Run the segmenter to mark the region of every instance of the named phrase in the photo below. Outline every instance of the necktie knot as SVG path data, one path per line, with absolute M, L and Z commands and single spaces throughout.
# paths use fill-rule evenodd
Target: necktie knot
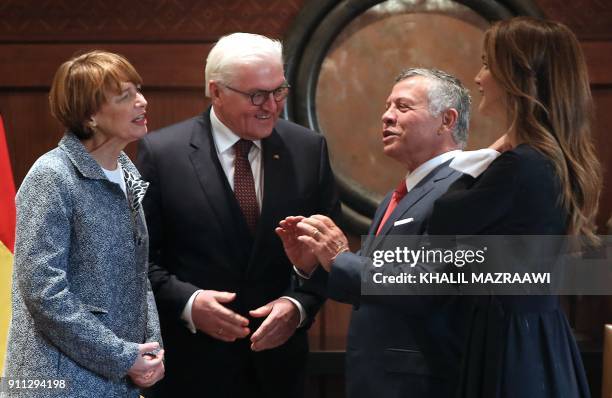
M 405 180 L 401 180 L 394 192 L 395 195 L 401 199 L 402 198 L 407 194 L 407 185 Z
M 406 181 L 402 179 L 393 193 L 387 208 L 382 218 L 376 233 L 376 235 L 379 235 L 384 225 L 385 225 L 393 211 L 394 211 L 400 201 L 406 196 L 407 192 L 407 188 Z
M 235 153 L 237 157 L 245 159 L 248 159 L 248 154 L 253 144 L 253 141 L 241 139 L 235 143 L 234 146 Z

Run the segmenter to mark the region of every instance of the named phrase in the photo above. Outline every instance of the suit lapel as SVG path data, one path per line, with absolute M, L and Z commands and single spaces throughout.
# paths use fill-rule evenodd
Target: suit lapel
M 417 186 L 410 190 L 406 196 L 400 201 L 389 217 L 387 221 L 380 231 L 379 236 L 383 236 L 388 234 L 389 230 L 393 227 L 393 223 L 398 220 L 401 215 L 405 213 L 433 189 L 433 179 L 426 178 L 417 184 Z
M 452 175 L 455 171 L 448 167 L 450 160 L 435 168 L 412 189 L 408 193 L 399 203 L 390 216 L 386 223 L 381 230 L 379 235 L 373 241 L 368 249 L 372 250 L 379 245 L 382 241 L 389 233 L 394 226 L 394 222 L 402 218 L 413 207 L 422 200 L 431 200 L 426 197 L 435 187 L 435 185 Z M 390 194 L 383 209 L 375 225 L 378 226 L 390 199 Z M 374 235 L 376 230 L 371 228 L 370 234 Z
M 274 216 L 279 208 L 283 205 L 283 201 L 287 199 L 287 170 L 291 170 L 290 158 L 287 153 L 282 141 L 275 129 L 269 137 L 262 140 L 262 148 L 263 174 L 264 182 L 262 207 L 260 216 L 258 221 L 254 245 L 251 255 L 251 259 L 257 258 L 258 252 L 261 248 L 270 231 L 274 231 L 276 225 Z
M 393 191 L 392 191 L 387 194 L 378 207 L 372 220 L 372 222 L 369 228 L 367 237 L 365 242 L 362 246 L 362 252 L 369 253 L 370 247 L 375 241 L 376 237 L 376 232 L 381 221 L 392 197 Z
M 250 252 L 250 245 L 245 245 L 244 242 L 252 242 L 252 238 L 248 232 L 248 228 L 233 194 L 219 160 L 214 144 L 211 131 L 209 112 L 204 112 L 201 129 L 194 129 L 191 139 L 190 144 L 194 149 L 189 156 L 201 186 L 218 224 L 222 236 L 236 237 L 228 240 L 234 242 L 239 241 L 243 244 L 233 246 L 242 250 L 248 250 L 245 254 Z

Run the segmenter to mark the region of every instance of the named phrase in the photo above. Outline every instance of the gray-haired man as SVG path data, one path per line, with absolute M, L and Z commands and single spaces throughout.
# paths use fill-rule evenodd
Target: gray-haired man
M 327 291 L 329 298 L 354 305 L 348 336 L 347 353 L 347 388 L 349 397 L 453 397 L 457 383 L 469 302 L 452 297 L 432 298 L 401 296 L 381 298 L 361 295 L 361 276 L 370 259 L 364 255 L 346 252 L 347 240 L 341 230 L 327 217 L 316 215 L 308 218 L 290 217 L 281 222 L 277 232 L 282 239 L 287 253 L 302 275 L 307 277 L 319 263 L 329 273 Z M 398 77 L 386 102 L 386 110 L 382 116 L 382 140 L 384 153 L 402 164 L 408 173 L 395 190 L 388 194 L 377 210 L 361 253 L 366 254 L 381 240 L 374 240 L 373 236 L 420 235 L 426 232 L 428 220 L 434 203 L 462 173 L 448 167 L 454 158 L 460 157 L 467 138 L 470 102 L 469 94 L 457 78 L 438 70 L 414 68 L 402 72 Z

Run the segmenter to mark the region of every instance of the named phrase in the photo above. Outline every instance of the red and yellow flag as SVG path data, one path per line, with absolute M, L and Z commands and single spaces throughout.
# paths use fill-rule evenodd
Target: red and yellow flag
M 14 197 L 15 199 L 15 188 L 2 117 L 0 115 L 0 374 L 2 374 L 4 367 L 4 361 L 6 350 L 7 336 L 11 313 L 11 281 L 15 235 L 15 224 L 16 218 Z

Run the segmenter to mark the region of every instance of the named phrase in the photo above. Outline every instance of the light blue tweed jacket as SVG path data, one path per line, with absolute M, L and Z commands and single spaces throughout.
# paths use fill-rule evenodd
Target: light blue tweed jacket
M 12 298 L 12 319 L 10 324 L 5 373 L 6 377 L 28 379 L 37 378 L 66 380 L 69 390 L 32 390 L 23 395 L 39 397 L 53 396 L 86 397 L 138 397 L 138 390 L 125 375 L 138 356 L 137 344 L 149 341 L 161 341 L 158 316 L 147 275 L 148 237 L 143 212 L 140 205 L 148 184 L 142 181 L 136 168 L 123 152 L 119 159 L 127 183 L 128 201 L 118 185 L 109 181 L 98 164 L 89 154 L 76 136 L 67 132 L 56 148 L 38 159 L 26 176 L 16 196 L 17 219 Z

